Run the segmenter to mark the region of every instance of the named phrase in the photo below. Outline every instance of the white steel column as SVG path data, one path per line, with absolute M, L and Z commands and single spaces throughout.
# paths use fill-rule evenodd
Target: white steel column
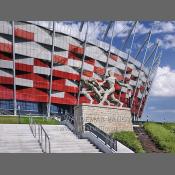
M 48 111 L 47 115 L 48 119 L 50 117 L 51 107 L 51 102 L 52 88 L 53 74 L 53 67 L 54 57 L 54 53 L 55 47 L 54 49 L 55 45 L 55 21 L 53 21 L 53 26 L 52 30 L 53 28 L 52 35 L 52 46 L 51 59 L 50 74 L 50 82 L 49 86 L 50 84 L 49 89 L 49 95 L 48 106 L 47 113 Z
M 78 93 L 77 101 L 77 105 L 79 105 L 80 97 L 81 89 L 82 83 L 81 85 L 81 80 L 83 73 L 84 64 L 86 53 L 87 38 L 88 34 L 89 22 L 87 22 L 87 27 L 85 35 L 84 48 L 83 57 L 82 58 L 82 62 L 80 76 L 79 88 Z
M 14 100 L 13 98 L 14 104 L 14 115 L 17 115 L 17 108 L 16 93 L 16 73 L 15 58 L 15 23 L 16 22 L 12 21 L 12 51 L 13 65 L 13 96 Z
M 105 69 L 104 80 L 106 77 L 108 67 L 109 59 L 109 58 L 111 54 L 111 47 L 113 42 L 114 36 L 115 22 L 114 20 L 112 30 L 112 34 L 110 43 L 108 52 L 106 64 Z

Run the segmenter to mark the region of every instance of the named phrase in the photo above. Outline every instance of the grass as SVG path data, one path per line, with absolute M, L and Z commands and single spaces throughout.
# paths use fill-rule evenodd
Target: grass
M 175 126 L 170 124 L 168 125 L 169 124 L 152 123 L 145 123 L 144 126 L 145 130 L 148 134 L 154 141 L 159 147 L 161 149 L 167 152 L 174 153 L 175 153 L 175 135 L 172 131 L 172 128 L 175 128 Z
M 120 131 L 122 132 L 117 132 L 113 133 L 113 138 L 119 141 L 123 144 L 130 148 L 132 150 L 137 153 L 142 153 L 146 152 L 144 151 L 140 142 L 137 138 L 136 134 L 134 132 L 130 131 Z
M 175 123 L 167 123 L 163 124 L 164 127 L 174 133 L 175 133 Z
M 0 124 L 18 124 L 18 117 L 12 116 L 0 116 Z M 60 123 L 56 120 L 54 119 L 47 119 L 40 117 L 35 117 L 35 120 L 37 124 L 43 124 L 52 125 L 56 125 Z M 23 124 L 29 124 L 29 117 L 21 117 L 20 119 L 20 123 Z

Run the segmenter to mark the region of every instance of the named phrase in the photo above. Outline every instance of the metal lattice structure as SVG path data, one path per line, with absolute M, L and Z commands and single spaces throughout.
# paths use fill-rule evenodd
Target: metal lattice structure
M 51 113 L 56 113 L 61 109 L 66 109 L 71 110 L 75 105 L 83 103 L 89 103 L 89 100 L 84 96 L 79 93 L 81 90 L 80 78 L 93 78 L 100 82 L 104 79 L 107 70 L 111 70 L 115 71 L 115 76 L 117 80 L 126 84 L 131 88 L 123 87 L 116 83 L 115 86 L 115 98 L 120 99 L 121 102 L 124 103 L 124 107 L 131 107 L 131 111 L 134 116 L 141 117 L 150 89 L 155 72 L 155 68 L 159 60 L 156 52 L 154 55 L 154 62 L 150 68 L 144 66 L 144 61 L 149 58 L 145 56 L 142 63 L 130 56 L 130 53 L 132 49 L 127 53 L 120 50 L 112 46 L 112 40 L 110 44 L 100 41 L 94 41 L 92 42 L 87 40 L 88 32 L 81 36 L 82 29 L 86 22 L 82 22 L 79 35 L 75 36 L 62 29 L 58 30 L 55 30 L 54 22 L 49 22 L 48 27 L 40 25 L 40 22 L 18 21 L 14 22 L 8 21 L 0 21 L 0 108 L 9 110 L 13 110 L 16 116 L 17 110 L 17 106 L 20 105 L 20 109 L 26 111 L 30 112 L 34 111 L 40 114 L 46 113 L 49 117 Z M 111 21 L 107 30 L 115 25 Z M 94 98 L 94 104 L 98 104 L 96 100 Z M 134 31 L 133 28 L 130 34 Z M 156 47 L 155 52 L 158 51 Z

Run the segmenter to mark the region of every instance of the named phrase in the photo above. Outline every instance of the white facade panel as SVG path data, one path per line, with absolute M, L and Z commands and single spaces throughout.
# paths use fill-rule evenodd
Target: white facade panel
M 54 92 L 50 95 L 53 97 L 64 98 L 65 94 L 65 92 L 55 92 L 54 94 Z
M 12 24 L 11 26 L 10 22 L 6 21 L 0 21 L 0 33 L 8 34 L 11 35 L 12 33 Z
M 20 78 L 15 78 L 16 80 L 16 85 L 18 85 L 28 87 L 33 87 L 33 81 L 31 80 Z
M 79 86 L 75 83 L 67 79 L 66 80 L 65 85 L 68 86 L 74 87 L 78 87 Z
M 0 60 L 0 67 L 2 68 L 13 69 L 13 61 L 5 60 Z
M 16 59 L 15 61 L 16 63 L 20 63 L 30 65 L 34 65 L 34 58 L 24 58 L 20 59 Z
M 60 66 L 54 66 L 54 68 L 52 69 L 57 70 L 64 72 L 75 74 L 79 75 L 80 74 L 71 67 L 66 65 L 62 65 Z
M 46 75 L 50 75 L 50 68 L 37 66 L 34 66 L 34 73 Z

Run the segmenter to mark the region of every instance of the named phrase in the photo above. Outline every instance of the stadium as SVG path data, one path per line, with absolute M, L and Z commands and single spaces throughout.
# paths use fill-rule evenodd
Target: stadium
M 98 40 L 86 40 L 86 34 L 81 36 L 81 28 L 79 34 L 75 34 L 62 29 L 56 31 L 51 22 L 45 23 L 38 21 L 0 21 L 0 108 L 2 112 L 8 111 L 16 115 L 19 109 L 21 113 L 31 113 L 41 115 L 54 115 L 68 113 L 72 114 L 75 106 L 84 103 L 91 103 L 87 96 L 81 93 L 81 79 L 93 78 L 99 82 L 104 80 L 108 70 L 112 70 L 116 79 L 114 97 L 121 101 L 124 107 L 131 108 L 132 116 L 137 118 L 141 117 L 147 100 L 159 60 L 158 56 L 155 56 L 150 67 L 145 66 L 145 62 L 156 54 L 157 46 L 153 51 L 146 59 L 143 55 L 143 61 L 139 61 L 128 53 L 118 49 L 106 42 Z M 99 104 L 98 100 L 92 94 L 93 104 Z M 138 52 L 138 54 L 148 41 L 150 36 L 149 34 L 147 39 Z M 128 86 L 122 86 L 118 82 L 121 82 Z

